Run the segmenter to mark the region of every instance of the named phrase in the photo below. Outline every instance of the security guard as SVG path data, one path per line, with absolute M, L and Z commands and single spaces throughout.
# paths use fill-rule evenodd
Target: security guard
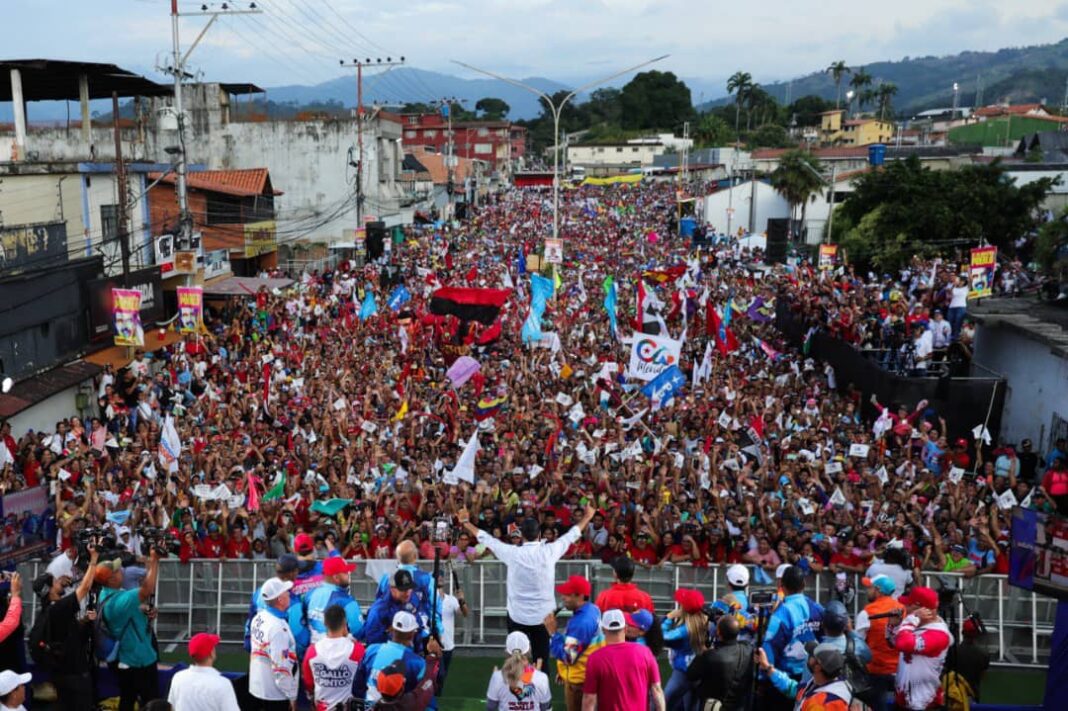
M 346 563 L 341 557 L 328 557 L 322 563 L 323 583 L 308 593 L 306 602 L 307 618 L 311 643 L 315 643 L 326 636 L 328 630 L 324 618 L 325 610 L 334 604 L 344 608 L 350 634 L 358 638 L 363 627 L 363 616 L 358 602 L 354 600 L 349 592 L 350 575 L 357 565 Z

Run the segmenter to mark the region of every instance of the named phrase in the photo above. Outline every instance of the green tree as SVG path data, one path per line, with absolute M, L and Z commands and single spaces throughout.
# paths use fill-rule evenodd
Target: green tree
M 438 110 L 434 107 L 426 103 L 420 102 L 410 102 L 405 104 L 400 108 L 400 113 L 427 114 L 437 113 Z
M 647 71 L 638 74 L 624 86 L 620 94 L 620 103 L 622 110 L 622 124 L 624 128 L 647 129 L 675 129 L 694 116 L 691 93 L 688 87 L 671 72 Z
M 695 128 L 694 135 L 695 142 L 698 147 L 708 147 L 723 146 L 735 140 L 736 136 L 727 122 L 719 116 L 712 113 L 706 113 L 701 115 Z
M 854 97 L 857 101 L 859 106 L 863 106 L 865 102 L 865 97 L 873 81 L 873 77 L 863 68 L 855 69 L 849 82 L 849 86 L 854 92 Z
M 478 100 L 475 106 L 475 110 L 480 113 L 482 119 L 492 121 L 501 121 L 510 111 L 510 107 L 506 102 L 501 99 L 493 97 L 486 97 Z
M 794 144 L 786 130 L 783 126 L 777 124 L 769 123 L 747 134 L 747 145 L 750 149 L 763 148 L 783 148 L 792 146 Z
M 605 124 L 609 126 L 617 126 L 621 125 L 622 110 L 620 98 L 621 92 L 618 88 L 610 87 L 594 90 L 585 105 L 588 112 L 591 124 Z
M 797 126 L 818 126 L 821 121 L 821 114 L 836 107 L 828 101 L 816 95 L 806 95 L 793 102 L 787 109 L 787 118 L 796 121 Z
M 747 100 L 749 92 L 753 85 L 751 73 L 738 71 L 727 80 L 727 92 L 735 97 L 735 128 L 736 134 L 739 130 L 740 124 L 740 113 L 742 104 Z
M 800 206 L 800 224 L 804 226 L 808 201 L 813 200 L 824 184 L 820 174 L 821 166 L 819 161 L 812 153 L 801 150 L 792 150 L 785 153 L 780 157 L 778 166 L 770 175 L 772 187 L 785 198 L 790 205 L 791 234 L 794 234 L 794 215 Z
M 827 70 L 831 75 L 835 84 L 836 90 L 836 96 L 835 109 L 840 108 L 841 94 L 841 88 L 842 80 L 846 74 L 852 72 L 843 59 L 838 61 L 831 63 Z
M 1068 258 L 1068 208 L 1064 208 L 1056 219 L 1042 225 L 1039 229 L 1035 247 L 1035 259 L 1044 269 L 1052 269 L 1058 261 Z
M 898 88 L 896 84 L 887 82 L 879 85 L 875 92 L 879 111 L 880 121 L 884 120 L 887 114 L 892 115 L 892 99 L 898 92 Z

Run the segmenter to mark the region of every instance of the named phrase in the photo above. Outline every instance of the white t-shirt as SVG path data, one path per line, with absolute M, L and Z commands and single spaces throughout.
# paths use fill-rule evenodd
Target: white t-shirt
M 232 683 L 212 667 L 193 666 L 176 673 L 172 678 L 168 700 L 175 711 L 240 711 Z
M 504 681 L 500 670 L 493 671 L 487 692 L 487 708 L 503 711 L 548 711 L 552 705 L 552 698 L 547 675 L 541 671 L 529 667 L 524 677 L 530 674 L 530 681 L 525 683 L 519 697 L 514 694 Z
M 952 294 L 949 308 L 965 308 L 967 305 L 967 300 L 969 289 L 967 286 L 957 286 L 952 289 Z
M 52 576 L 54 580 L 63 577 L 73 578 L 73 562 L 65 552 L 59 554 L 50 561 L 45 571 Z
M 458 599 L 454 596 L 450 594 L 445 594 L 442 599 L 441 608 L 441 621 L 442 625 L 441 634 L 441 642 L 443 651 L 452 651 L 455 647 L 455 625 L 456 615 L 460 609 L 460 605 Z

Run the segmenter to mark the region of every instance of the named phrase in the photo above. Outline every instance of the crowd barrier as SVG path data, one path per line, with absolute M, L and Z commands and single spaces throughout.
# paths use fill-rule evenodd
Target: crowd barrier
M 173 559 L 161 561 L 155 601 L 158 608 L 157 633 L 162 648 L 176 650 L 196 632 L 210 631 L 219 635 L 226 646 L 242 645 L 244 625 L 252 592 L 274 573 L 273 561 L 195 560 L 185 564 Z M 953 617 L 959 626 L 971 610 L 980 613 L 988 631 L 982 641 L 996 665 L 1039 667 L 1047 666 L 1057 600 L 1009 586 L 1004 575 L 971 577 L 925 573 L 923 583 L 938 590 L 946 581 L 955 585 L 961 593 L 954 601 Z M 500 561 L 489 560 L 466 564 L 445 565 L 449 591 L 461 586 L 468 602 L 469 616 L 456 622 L 457 647 L 500 650 L 506 636 L 506 568 Z M 634 581 L 651 595 L 660 615 L 674 607 L 673 592 L 680 587 L 699 588 L 710 602 L 726 593 L 725 566 L 698 567 L 671 565 L 654 568 L 638 568 Z M 379 575 L 392 569 L 388 561 L 359 562 L 349 589 L 365 612 L 373 599 Z M 595 595 L 612 584 L 612 569 L 600 561 L 559 561 L 555 573 L 559 583 L 572 574 L 581 574 L 591 581 Z M 826 573 L 809 577 L 806 592 L 823 604 L 834 596 L 835 576 Z M 23 589 L 27 626 L 37 617 L 38 604 L 27 583 Z M 19 572 L 30 582 L 46 567 L 43 561 L 20 563 Z M 855 614 L 867 600 L 856 574 L 850 581 L 857 594 L 850 606 Z M 424 561 L 419 565 L 430 572 L 433 563 Z M 771 589 L 754 584 L 752 590 Z

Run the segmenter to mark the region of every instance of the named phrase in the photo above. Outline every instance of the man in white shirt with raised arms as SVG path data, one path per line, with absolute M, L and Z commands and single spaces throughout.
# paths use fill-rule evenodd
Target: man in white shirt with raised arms
M 577 542 L 596 512 L 593 506 L 587 505 L 582 519 L 554 542 L 548 543 L 540 540 L 541 528 L 537 519 L 528 516 L 520 525 L 523 544 L 516 546 L 494 538 L 471 523 L 469 511 L 462 509 L 458 514 L 459 521 L 469 533 L 476 537 L 478 543 L 487 547 L 507 567 L 507 631 L 522 631 L 529 637 L 534 654 L 534 663 L 541 659 L 543 667 L 549 663 L 549 636 L 544 624 L 545 617 L 555 610 L 555 565 L 573 543 Z

